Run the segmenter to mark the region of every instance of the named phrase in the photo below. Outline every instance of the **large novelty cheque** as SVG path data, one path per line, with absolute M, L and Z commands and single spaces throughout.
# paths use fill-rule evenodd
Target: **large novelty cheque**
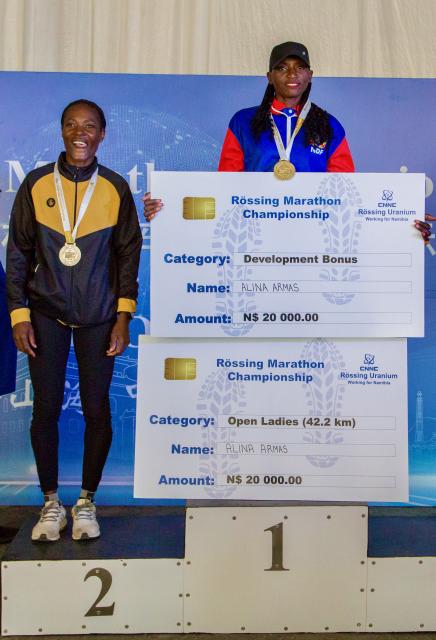
M 151 256 L 151 334 L 163 337 L 423 337 L 424 263 L 423 246 L 412 220 L 424 218 L 424 174 L 329 174 L 298 173 L 291 181 L 278 181 L 272 173 L 235 173 L 153 172 L 151 182 L 152 194 L 165 202 L 165 213 L 154 220 Z
M 139 369 L 135 461 L 135 497 L 155 498 L 402 501 L 408 499 L 407 446 L 407 384 L 405 339 L 369 340 L 282 339 L 278 340 L 227 339 L 215 340 L 160 340 L 142 337 L 139 346 Z

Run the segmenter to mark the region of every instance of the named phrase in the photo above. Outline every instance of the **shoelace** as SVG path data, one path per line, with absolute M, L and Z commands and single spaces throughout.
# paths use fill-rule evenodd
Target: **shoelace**
M 61 514 L 61 509 L 59 503 L 53 503 L 47 505 L 42 508 L 40 518 L 40 522 L 53 521 L 57 521 Z
M 90 505 L 75 505 L 73 508 L 75 518 L 79 519 L 94 520 L 95 518 L 95 507 Z

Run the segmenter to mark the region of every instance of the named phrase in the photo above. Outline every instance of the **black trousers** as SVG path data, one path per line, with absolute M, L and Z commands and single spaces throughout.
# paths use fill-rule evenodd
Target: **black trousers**
M 94 326 L 75 328 L 65 326 L 53 319 L 32 310 L 31 319 L 34 328 L 37 347 L 35 358 L 29 357 L 29 367 L 34 393 L 33 413 L 31 427 L 31 439 L 41 488 L 44 493 L 56 491 L 58 486 L 58 423 L 64 397 L 65 375 L 72 334 L 74 347 L 78 365 L 80 395 L 85 422 L 82 488 L 92 492 L 97 489 L 110 448 L 112 437 L 109 391 L 114 365 L 114 357 L 108 357 L 105 353 L 109 345 L 111 331 L 115 320 Z

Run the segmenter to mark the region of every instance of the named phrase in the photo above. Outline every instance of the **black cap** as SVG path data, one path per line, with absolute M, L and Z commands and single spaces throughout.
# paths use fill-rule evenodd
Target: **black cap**
M 310 63 L 308 50 L 303 44 L 295 42 L 285 42 L 274 47 L 271 52 L 270 56 L 269 71 L 271 71 L 281 62 L 287 58 L 293 56 L 300 58 L 303 61 L 310 67 Z

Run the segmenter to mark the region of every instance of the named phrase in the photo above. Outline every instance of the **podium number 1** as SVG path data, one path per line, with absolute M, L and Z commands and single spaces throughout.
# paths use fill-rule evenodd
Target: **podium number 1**
M 281 522 L 268 528 L 264 530 L 265 532 L 270 531 L 272 536 L 272 554 L 271 567 L 264 571 L 289 571 L 289 569 L 283 567 L 283 522 Z

